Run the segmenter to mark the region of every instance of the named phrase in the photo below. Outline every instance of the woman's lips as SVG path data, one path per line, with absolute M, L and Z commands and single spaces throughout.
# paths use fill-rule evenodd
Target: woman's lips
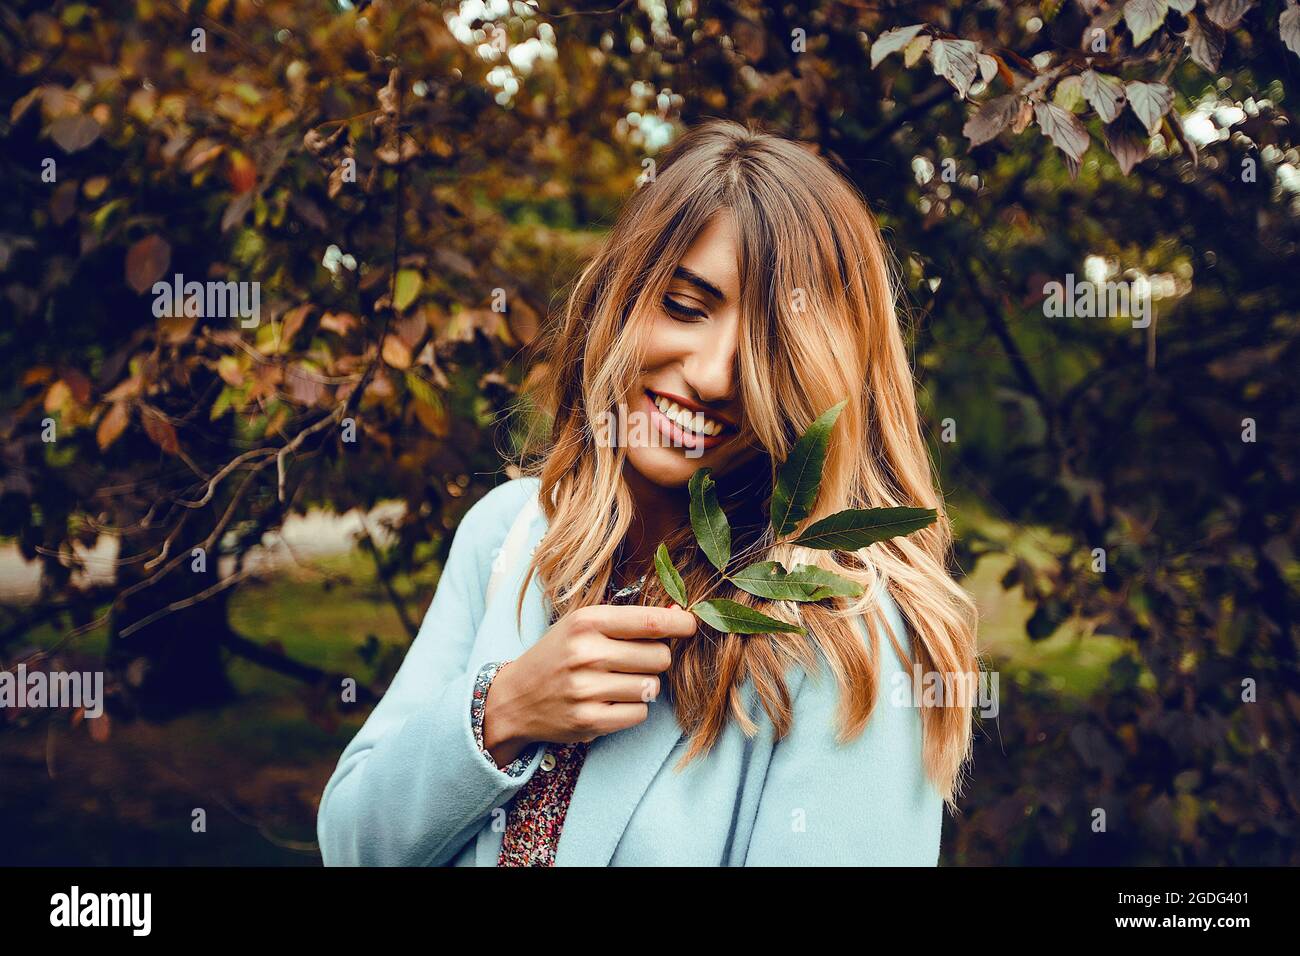
M 643 392 L 644 400 L 650 415 L 660 433 L 671 440 L 675 446 L 710 450 L 728 439 L 732 430 L 729 426 L 724 426 L 724 430 L 717 435 L 709 436 L 686 431 L 660 411 L 654 402 L 653 393 L 647 390 Z

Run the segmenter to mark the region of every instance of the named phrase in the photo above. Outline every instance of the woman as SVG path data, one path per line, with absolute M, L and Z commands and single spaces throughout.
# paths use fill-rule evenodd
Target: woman
M 466 513 L 420 633 L 387 693 L 343 754 L 320 800 L 318 831 L 325 864 L 598 865 L 936 864 L 944 805 L 953 803 L 970 750 L 971 714 L 961 701 L 917 707 L 911 674 L 970 675 L 976 667 L 974 603 L 947 573 L 951 531 L 931 475 L 882 239 L 868 209 L 849 183 L 801 144 L 715 120 L 686 133 L 627 205 L 602 250 L 580 275 L 566 309 L 549 331 L 540 405 L 554 417 L 547 446 L 524 454 L 524 476 L 497 486 Z M 913 505 L 938 509 L 939 520 L 921 531 L 855 552 L 814 551 L 774 541 L 765 510 L 776 468 L 811 421 L 842 399 L 848 400 L 833 429 L 812 521 L 846 508 Z M 687 482 L 697 468 L 710 468 L 733 532 L 733 546 L 784 564 L 816 564 L 864 585 L 861 599 L 806 603 L 761 601 L 717 578 L 689 531 Z M 804 634 L 721 635 L 669 600 L 654 574 L 653 554 L 664 541 L 692 597 L 726 597 L 806 628 Z

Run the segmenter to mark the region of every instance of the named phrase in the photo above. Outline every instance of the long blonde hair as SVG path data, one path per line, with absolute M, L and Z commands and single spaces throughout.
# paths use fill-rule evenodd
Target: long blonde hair
M 793 707 L 783 674 L 792 663 L 814 669 L 819 651 L 837 681 L 840 697 L 837 724 L 841 742 L 862 733 L 876 700 L 880 680 L 876 625 L 886 623 L 873 591 L 882 579 L 909 625 L 911 653 L 924 673 L 977 674 L 975 601 L 948 574 L 952 531 L 919 426 L 914 387 L 896 307 L 896 289 L 886 248 L 874 218 L 855 187 L 804 145 L 727 121 L 713 120 L 690 129 L 660 160 L 655 178 L 632 195 L 599 252 L 577 277 L 563 310 L 551 318 L 539 341 L 540 355 L 526 395 L 552 422 L 540 445 L 525 441 L 518 468 L 541 480 L 540 503 L 550 523 L 522 582 L 516 611 L 535 572 L 556 616 L 604 600 L 616 556 L 633 518 L 634 500 L 622 477 L 627 449 L 599 439 L 601 422 L 629 401 L 642 366 L 644 318 L 657 306 L 679 260 L 714 214 L 727 209 L 736 219 L 742 304 L 738 378 L 746 435 L 766 452 L 739 474 L 719 478 L 718 492 L 733 531 L 733 553 L 756 546 L 753 559 L 815 564 L 863 584 L 864 597 L 835 606 L 762 600 L 723 583 L 697 548 L 684 512 L 682 528 L 665 541 L 691 595 L 725 597 L 804 627 L 809 633 L 741 636 L 719 633 L 702 623 L 697 637 L 674 644 L 674 658 L 665 680 L 679 721 L 692 737 L 683 764 L 710 750 L 731 716 L 750 737 L 758 730 L 740 691 L 748 677 L 780 740 L 790 728 Z M 912 505 L 937 509 L 938 521 L 921 531 L 854 552 L 816 551 L 774 541 L 765 511 L 777 468 L 798 437 L 822 411 L 848 398 L 834 427 L 812 521 L 846 508 Z M 925 771 L 951 809 L 960 793 L 971 744 L 971 711 L 965 706 L 922 707 Z M 669 600 L 649 567 L 641 602 L 666 606 Z M 867 615 L 869 648 L 851 618 Z M 895 635 L 884 625 L 900 661 L 908 663 Z

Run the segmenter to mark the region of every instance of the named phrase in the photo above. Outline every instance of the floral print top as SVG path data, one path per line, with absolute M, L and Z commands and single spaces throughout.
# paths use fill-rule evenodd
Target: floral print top
M 584 741 L 568 744 L 548 744 L 536 773 L 520 790 L 508 810 L 502 846 L 497 862 L 498 866 L 554 866 L 555 852 L 578 776 L 586 757 L 588 746 Z M 487 694 L 494 676 L 509 662 L 487 662 L 477 674 L 471 705 L 471 721 L 476 741 L 485 758 L 496 768 L 496 762 L 483 745 L 483 718 Z M 502 770 L 512 776 L 520 776 L 526 769 L 541 743 L 534 743 Z M 644 574 L 636 582 L 613 593 L 608 600 L 612 604 L 626 603 L 639 592 L 645 581 Z

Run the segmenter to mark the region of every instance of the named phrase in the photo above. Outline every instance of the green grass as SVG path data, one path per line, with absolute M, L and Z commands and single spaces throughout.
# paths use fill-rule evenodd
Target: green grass
M 242 587 L 232 599 L 230 607 L 231 626 L 242 635 L 260 643 L 278 642 L 291 659 L 326 670 L 370 678 L 370 669 L 358 652 L 372 634 L 381 647 L 409 644 L 409 639 L 391 602 L 378 583 L 373 563 L 367 556 L 356 552 L 323 560 L 314 567 L 328 576 L 296 569 L 250 587 Z M 427 577 L 418 584 L 409 579 L 399 578 L 395 586 L 406 602 L 407 615 L 418 624 L 434 591 Z M 254 691 L 266 684 L 266 669 L 239 661 L 231 672 L 240 690 Z

